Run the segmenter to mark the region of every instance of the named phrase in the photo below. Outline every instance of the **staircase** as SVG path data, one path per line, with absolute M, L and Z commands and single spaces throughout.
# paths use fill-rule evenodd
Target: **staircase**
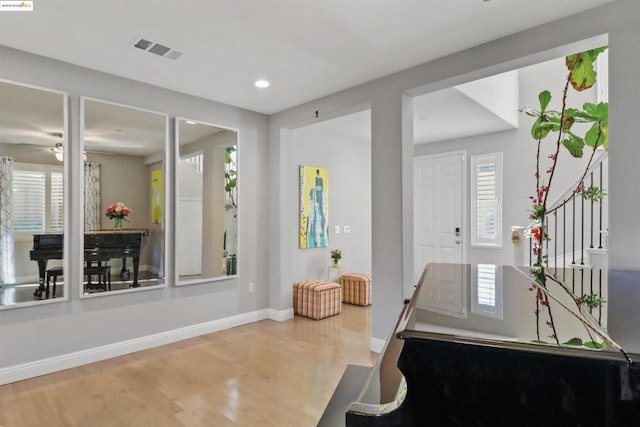
M 555 213 L 547 217 L 546 229 L 550 239 L 545 244 L 545 252 L 548 256 L 548 269 L 552 272 L 570 288 L 576 296 L 595 294 L 607 299 L 608 237 L 608 195 L 598 202 L 587 201 L 580 196 L 572 197 L 573 190 L 580 183 L 576 181 L 557 201 L 549 206 L 548 211 L 561 206 Z M 608 154 L 604 150 L 596 154 L 584 180 L 584 187 L 596 186 L 608 193 Z M 592 313 L 600 323 L 605 315 L 601 307 Z M 536 261 L 532 251 L 532 242 L 530 239 L 529 247 L 529 265 Z
M 572 191 L 580 183 L 576 181 L 569 188 L 555 203 L 549 205 L 549 211 L 561 206 L 556 212 L 547 218 L 546 227 L 550 240 L 545 243 L 545 252 L 548 256 L 548 268 L 564 268 L 587 269 L 591 268 L 606 269 L 608 265 L 608 199 L 606 195 L 600 202 L 593 202 L 586 200 L 580 196 L 572 197 Z M 597 186 L 607 192 L 608 182 L 608 154 L 604 150 L 597 153 L 584 181 L 584 187 Z M 530 250 L 529 261 L 530 265 L 535 260 Z

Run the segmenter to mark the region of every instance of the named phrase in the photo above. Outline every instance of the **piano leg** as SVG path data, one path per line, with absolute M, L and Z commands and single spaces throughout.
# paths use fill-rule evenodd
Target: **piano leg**
M 139 257 L 134 256 L 132 259 L 133 259 L 133 271 L 134 269 L 133 276 L 133 287 L 137 287 L 139 286 L 138 281 L 139 261 Z
M 47 264 L 47 260 L 38 260 L 39 278 L 39 284 L 38 288 L 34 292 L 34 299 L 42 299 L 43 293 L 46 293 L 45 282 L 46 268 Z M 46 298 L 48 298 L 48 294 L 46 294 Z
M 129 277 L 130 272 L 127 268 L 126 265 L 126 261 L 127 257 L 123 255 L 122 260 L 122 266 L 120 274 L 121 279 L 124 280 L 128 279 Z

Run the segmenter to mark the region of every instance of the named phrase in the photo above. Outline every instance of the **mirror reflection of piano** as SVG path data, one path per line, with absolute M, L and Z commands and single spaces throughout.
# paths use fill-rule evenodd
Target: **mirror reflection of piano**
M 140 254 L 145 243 L 148 231 L 144 229 L 129 229 L 118 231 L 98 231 L 86 232 L 84 237 L 85 261 L 105 261 L 115 258 L 123 259 L 122 265 L 121 276 L 128 277 L 129 271 L 126 267 L 126 258 L 132 258 L 133 266 L 133 281 L 130 287 L 138 287 L 138 275 Z M 39 276 L 39 286 L 34 292 L 34 298 L 41 299 L 46 292 L 45 281 L 48 259 L 63 259 L 63 248 L 64 234 L 35 234 L 33 248 L 30 252 L 30 259 L 38 262 Z

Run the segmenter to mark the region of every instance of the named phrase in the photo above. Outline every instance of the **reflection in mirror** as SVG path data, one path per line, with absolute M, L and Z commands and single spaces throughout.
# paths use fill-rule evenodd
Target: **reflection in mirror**
M 237 131 L 184 119 L 176 119 L 176 136 L 178 157 L 176 179 L 176 261 L 177 285 L 201 282 L 216 278 L 232 276 L 237 274 L 237 245 L 238 223 L 237 188 Z
M 63 152 L 66 145 L 66 94 L 4 81 L 0 81 L 0 308 L 14 306 L 31 301 L 56 298 L 67 298 L 66 282 L 60 273 L 56 280 L 51 280 L 50 271 L 62 271 L 64 260 L 63 242 L 64 222 L 64 185 Z M 48 241 L 56 241 L 52 246 Z
M 137 289 L 148 289 L 164 283 L 164 216 L 165 156 L 167 140 L 167 115 L 101 101 L 83 98 L 83 136 L 85 155 L 84 178 L 84 246 L 83 283 L 80 290 L 81 296 L 106 294 L 110 292 Z

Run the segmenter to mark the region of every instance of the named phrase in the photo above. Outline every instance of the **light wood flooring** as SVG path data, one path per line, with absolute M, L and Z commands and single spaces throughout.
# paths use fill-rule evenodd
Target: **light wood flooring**
M 316 426 L 347 364 L 373 365 L 377 355 L 369 351 L 370 331 L 370 308 L 344 304 L 340 315 L 318 321 L 296 316 L 293 320 L 282 322 L 267 320 L 36 378 L 0 386 L 0 427 L 53 426 L 208 426 Z

